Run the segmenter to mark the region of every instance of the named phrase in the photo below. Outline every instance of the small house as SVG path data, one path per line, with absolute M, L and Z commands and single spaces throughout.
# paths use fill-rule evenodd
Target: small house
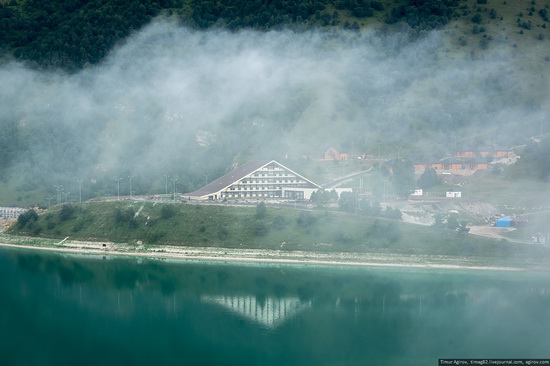
M 332 147 L 331 147 L 326 150 L 322 154 L 321 160 L 348 160 L 348 155 L 347 153 L 339 152 L 336 148 Z

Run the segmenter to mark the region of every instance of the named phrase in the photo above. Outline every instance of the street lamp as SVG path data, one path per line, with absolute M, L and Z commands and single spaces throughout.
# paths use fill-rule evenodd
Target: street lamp
M 131 199 L 132 196 L 132 180 L 133 176 L 128 176 L 129 180 L 129 195 Z
M 115 181 L 117 181 L 117 200 L 121 199 L 120 198 L 120 180 L 123 178 L 116 178 Z
M 165 200 L 168 196 L 168 192 L 167 183 L 168 176 L 166 175 L 164 175 L 165 179 Z
M 176 181 L 179 179 L 172 179 L 173 185 L 173 199 L 175 203 L 176 200 Z
M 59 204 L 61 201 L 62 197 L 59 195 L 61 195 L 63 190 L 63 186 L 61 185 L 54 185 L 54 187 L 56 191 L 56 204 Z
M 48 201 L 48 209 L 49 209 L 51 205 L 51 201 L 52 199 L 53 198 L 49 197 L 44 198 Z
M 83 182 L 82 180 L 78 180 L 79 186 L 79 202 L 82 202 L 82 182 Z

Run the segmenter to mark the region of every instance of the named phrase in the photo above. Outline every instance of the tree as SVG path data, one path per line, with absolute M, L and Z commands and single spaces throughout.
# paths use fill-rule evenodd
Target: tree
M 17 226 L 19 229 L 23 229 L 29 222 L 35 222 L 38 220 L 38 216 L 36 212 L 32 209 L 30 209 L 24 213 L 19 215 L 17 221 Z
M 175 215 L 176 211 L 175 206 L 170 204 L 166 204 L 164 205 L 163 205 L 160 211 L 160 214 L 162 219 L 166 219 L 170 218 Z
M 414 171 L 414 167 L 411 161 L 406 159 L 401 159 L 395 161 L 393 168 L 393 184 L 395 189 L 398 196 L 404 198 L 408 197 L 411 192 L 414 188 L 415 184 Z
M 401 220 L 402 216 L 402 215 L 401 211 L 397 208 L 395 208 L 395 209 L 389 206 L 387 206 L 384 211 L 383 214 L 383 216 L 390 219 Z
M 479 24 L 482 22 L 482 16 L 478 13 L 474 15 L 471 19 L 472 23 Z
M 258 204 L 256 207 L 256 211 L 255 215 L 256 219 L 264 219 L 267 215 L 267 210 L 265 202 L 261 201 L 263 202 L 258 203 Z
M 356 208 L 356 194 L 352 192 L 342 192 L 340 196 L 339 202 L 339 206 L 343 211 L 350 212 L 354 212 Z
M 338 194 L 334 189 L 331 191 L 327 191 L 323 189 L 319 189 L 318 191 L 312 193 L 312 194 L 310 198 L 311 202 L 315 204 L 318 207 L 322 207 L 328 203 L 331 202 L 336 202 L 338 199 Z
M 298 225 L 305 227 L 312 225 L 316 222 L 317 218 L 314 216 L 308 211 L 301 211 L 297 220 Z
M 60 211 L 59 216 L 60 221 L 66 221 L 70 219 L 74 216 L 75 212 L 75 207 L 69 204 L 66 204 L 62 206 Z
M 423 190 L 427 190 L 433 187 L 438 185 L 440 183 L 440 179 L 436 171 L 432 168 L 427 168 L 422 174 L 419 178 L 417 182 L 418 187 L 422 188 Z

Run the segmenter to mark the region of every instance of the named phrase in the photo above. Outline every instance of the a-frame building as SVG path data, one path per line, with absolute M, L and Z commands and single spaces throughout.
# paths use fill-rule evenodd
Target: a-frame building
M 251 161 L 243 165 L 194 192 L 183 194 L 183 198 L 203 200 L 246 199 L 267 199 L 272 198 L 295 199 L 309 199 L 311 193 L 322 187 L 314 183 L 292 170 L 273 160 L 269 161 Z

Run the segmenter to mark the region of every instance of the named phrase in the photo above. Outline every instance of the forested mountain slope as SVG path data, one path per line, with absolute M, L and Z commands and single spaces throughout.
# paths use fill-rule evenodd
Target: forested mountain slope
M 548 130 L 550 58 L 548 12 L 549 1 L 453 0 L 428 1 L 416 0 L 384 1 L 350 0 L 290 1 L 207 0 L 79 1 L 0 0 L 0 177 L 4 204 L 59 202 L 60 185 L 67 200 L 82 188 L 84 198 L 116 194 L 119 182 L 121 192 L 129 193 L 131 176 L 134 194 L 165 192 L 171 179 L 177 179 L 177 192 L 191 191 L 249 159 L 277 159 L 300 172 L 323 147 L 332 146 L 360 155 L 405 156 L 445 156 L 461 146 L 520 145 Z M 535 179 L 547 179 L 545 160 L 536 158 L 547 148 L 529 147 L 527 156 L 535 156 Z M 521 171 L 533 172 L 530 165 Z
M 242 29 L 269 30 L 286 28 L 303 29 L 314 27 L 331 27 L 357 30 L 375 24 L 393 24 L 404 22 L 417 31 L 422 31 L 443 27 L 451 20 L 476 15 L 475 24 L 481 24 L 483 15 L 494 20 L 502 13 L 487 5 L 487 1 L 443 0 L 434 1 L 418 0 L 395 1 L 349 0 L 323 0 L 297 1 L 279 0 L 265 1 L 227 0 L 221 1 L 203 0 L 98 0 L 90 1 L 68 0 L 43 1 L 35 0 L 11 0 L 0 2 L 0 49 L 18 59 L 27 61 L 39 67 L 58 68 L 70 71 L 78 70 L 86 65 L 99 63 L 115 45 L 159 16 L 176 17 L 182 24 L 198 29 L 216 27 L 237 30 Z M 547 8 L 533 5 L 531 10 L 547 20 Z

